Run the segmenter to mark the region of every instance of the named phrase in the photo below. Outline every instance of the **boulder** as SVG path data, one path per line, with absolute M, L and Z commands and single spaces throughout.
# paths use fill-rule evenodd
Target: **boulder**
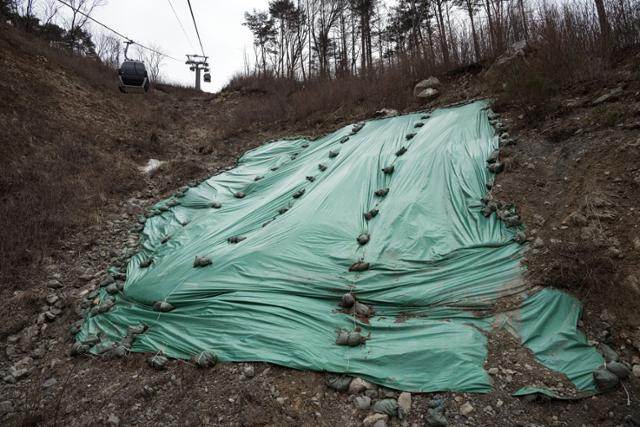
M 414 88 L 414 96 L 418 97 L 419 94 L 425 90 L 430 88 L 434 88 L 440 86 L 440 82 L 438 78 L 432 76 L 427 79 L 420 81 Z
M 416 97 L 425 100 L 430 100 L 434 99 L 439 96 L 439 92 L 437 89 L 433 88 L 428 88 L 416 94 Z

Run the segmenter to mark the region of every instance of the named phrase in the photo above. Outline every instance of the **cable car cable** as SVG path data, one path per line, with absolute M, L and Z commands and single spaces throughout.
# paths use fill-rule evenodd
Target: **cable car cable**
M 78 13 L 84 16 L 88 19 L 92 21 L 110 31 L 128 41 L 133 41 L 128 37 L 104 24 L 93 18 L 87 14 L 78 9 L 74 8 L 71 4 L 68 3 L 63 0 L 56 0 L 60 3 L 67 6 L 77 13 Z M 133 42 L 140 47 L 155 53 L 166 57 L 178 62 L 183 62 L 175 58 L 170 55 L 163 53 L 151 48 L 145 46 L 137 42 Z
M 196 21 L 191 4 L 190 0 L 187 0 L 191 14 L 195 29 L 199 42 L 201 48 L 202 56 L 206 56 L 205 55 L 202 43 L 197 25 Z
M 180 27 L 186 39 L 192 50 L 196 50 L 184 27 L 171 1 L 172 0 L 167 0 Z

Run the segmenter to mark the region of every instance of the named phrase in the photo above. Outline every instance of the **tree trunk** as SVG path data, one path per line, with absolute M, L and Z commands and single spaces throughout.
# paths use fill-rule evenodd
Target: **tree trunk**
M 607 52 L 609 46 L 610 32 L 610 28 L 603 0 L 594 0 L 598 16 L 601 33 L 601 44 L 603 52 Z
M 473 6 L 470 0 L 466 0 L 467 11 L 469 16 L 471 26 L 473 43 L 474 45 L 475 60 L 476 62 L 480 60 L 480 50 L 477 33 L 475 28 L 474 15 Z

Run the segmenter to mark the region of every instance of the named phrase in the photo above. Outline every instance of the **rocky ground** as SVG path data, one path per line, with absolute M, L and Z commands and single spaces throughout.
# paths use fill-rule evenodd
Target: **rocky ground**
M 170 360 L 164 370 L 154 370 L 147 365 L 149 355 L 133 354 L 116 360 L 92 356 L 70 357 L 72 339 L 69 328 L 78 317 L 76 310 L 81 298 L 101 283 L 108 266 L 121 263 L 137 245 L 136 234 L 131 232 L 139 216 L 150 206 L 190 180 L 203 179 L 233 165 L 239 154 L 269 139 L 304 131 L 284 129 L 231 136 L 220 131 L 229 105 L 243 100 L 232 94 L 214 96 L 155 94 L 142 121 L 154 125 L 155 142 L 167 146 L 156 155 L 163 163 L 154 170 L 135 177 L 143 182 L 138 189 L 108 201 L 92 226 L 79 230 L 35 266 L 41 273 L 31 287 L 2 289 L 0 360 L 0 421 L 6 425 L 212 425 L 479 426 L 605 426 L 640 425 L 640 319 L 638 315 L 640 243 L 637 216 L 640 206 L 640 136 L 640 79 L 623 68 L 609 87 L 590 87 L 557 95 L 558 110 L 547 119 L 533 126 L 526 112 L 513 105 L 500 106 L 501 121 L 517 143 L 500 152 L 506 171 L 498 177 L 493 194 L 497 199 L 515 203 L 526 225 L 530 248 L 527 259 L 532 285 L 563 287 L 586 302 L 582 326 L 593 344 L 608 344 L 634 372 L 609 393 L 572 400 L 512 397 L 512 393 L 526 385 L 544 385 L 561 395 L 572 396 L 572 387 L 565 377 L 542 368 L 508 333 L 497 331 L 488 335 L 489 353 L 486 368 L 494 380 L 494 390 L 486 395 L 450 392 L 415 394 L 381 388 L 356 378 L 345 382 L 340 390 L 329 387 L 326 373 L 303 372 L 264 363 L 220 363 L 211 369 L 199 369 L 189 362 Z M 487 90 L 476 82 L 477 77 L 462 76 L 462 81 L 445 82 L 429 105 L 433 106 L 484 94 Z M 140 167 L 145 166 L 150 157 L 145 152 L 130 153 Z M 339 120 L 313 133 L 327 131 L 340 124 Z

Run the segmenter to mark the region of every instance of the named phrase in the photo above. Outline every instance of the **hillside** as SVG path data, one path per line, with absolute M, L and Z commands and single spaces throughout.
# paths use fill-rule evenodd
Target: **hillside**
M 138 245 L 135 229 L 139 216 L 184 185 L 199 182 L 233 166 L 241 154 L 272 139 L 302 135 L 316 137 L 372 116 L 385 105 L 406 112 L 439 107 L 477 97 L 495 98 L 494 107 L 515 144 L 500 152 L 506 169 L 496 180 L 494 199 L 515 203 L 527 228 L 530 250 L 525 254 L 530 285 L 563 289 L 582 300 L 586 308 L 580 324 L 591 342 L 609 344 L 626 363 L 640 365 L 640 318 L 636 315 L 640 292 L 640 236 L 636 217 L 640 206 L 640 54 L 632 50 L 604 76 L 530 99 L 495 82 L 509 81 L 509 68 L 489 77 L 486 66 L 441 76 L 440 97 L 426 104 L 412 97 L 413 81 L 400 82 L 401 92 L 394 97 L 361 95 L 374 90 L 363 83 L 340 102 L 334 101 L 346 86 L 278 87 L 273 83 L 238 81 L 219 94 L 211 95 L 173 87 L 158 87 L 145 97 L 119 94 L 112 70 L 88 59 L 69 56 L 0 24 L 0 128 L 1 199 L 0 210 L 0 295 L 2 299 L 0 417 L 8 425 L 166 424 L 178 425 L 361 425 L 368 412 L 357 407 L 362 399 L 328 388 L 323 373 L 299 371 L 265 363 L 221 364 L 205 372 L 173 359 L 165 371 L 150 370 L 142 353 L 115 360 L 90 356 L 71 357 L 69 328 L 78 318 L 76 311 L 84 297 L 103 281 L 108 266 L 122 266 Z M 492 373 L 493 391 L 486 394 L 440 392 L 411 395 L 411 410 L 406 420 L 391 419 L 390 425 L 425 425 L 429 405 L 444 406 L 449 425 L 640 425 L 640 380 L 633 376 L 611 392 L 573 402 L 511 396 L 515 390 L 536 381 L 562 394 L 572 388 L 566 377 L 545 369 L 510 336 L 491 336 L 486 367 Z M 380 387 L 366 395 L 399 398 L 399 391 Z M 151 158 L 163 164 L 148 174 L 142 170 Z

